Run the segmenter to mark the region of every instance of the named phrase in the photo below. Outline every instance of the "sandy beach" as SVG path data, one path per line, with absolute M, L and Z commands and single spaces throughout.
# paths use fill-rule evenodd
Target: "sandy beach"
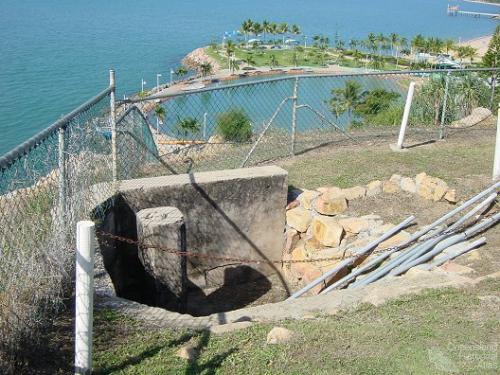
M 477 55 L 480 57 L 484 56 L 484 55 L 487 51 L 489 43 L 492 37 L 492 35 L 486 35 L 488 36 L 484 36 L 464 41 L 458 44 L 461 46 L 471 46 L 476 49 L 477 49 Z

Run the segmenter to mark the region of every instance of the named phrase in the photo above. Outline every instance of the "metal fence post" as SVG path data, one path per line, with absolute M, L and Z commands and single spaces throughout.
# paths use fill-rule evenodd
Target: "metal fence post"
M 411 81 L 409 87 L 405 106 L 399 135 L 398 140 L 398 142 L 396 146 L 396 149 L 400 150 L 403 148 L 403 144 L 407 125 L 408 123 L 410 112 L 414 91 L 415 86 L 415 82 Z
M 65 127 L 61 127 L 58 132 L 58 156 L 59 178 L 58 184 L 59 184 L 58 191 L 59 189 L 59 199 L 58 216 L 60 228 L 63 228 L 64 223 L 66 216 L 66 164 L 65 155 L 66 151 L 65 138 Z
M 76 266 L 75 307 L 75 374 L 91 374 L 92 368 L 92 346 L 93 314 L 93 292 L 95 233 L 95 224 L 91 221 L 81 221 L 77 223 L 77 243 Z
M 116 106 L 115 93 L 116 89 L 115 78 L 115 73 L 114 69 L 109 71 L 110 86 L 112 89 L 110 95 L 110 119 L 111 133 L 112 171 L 112 178 L 113 182 L 117 182 L 117 144 L 116 139 L 117 135 L 116 130 Z
M 441 120 L 439 132 L 439 139 L 443 139 L 445 135 L 445 123 L 447 104 L 447 100 L 448 98 L 449 88 L 450 72 L 448 72 L 445 78 L 445 89 L 443 103 L 441 116 Z
M 295 140 L 296 136 L 297 118 L 297 112 L 298 90 L 298 85 L 299 79 L 300 78 L 296 77 L 294 83 L 294 89 L 292 99 L 292 119 L 291 140 L 291 155 L 295 157 Z
M 497 112 L 497 125 L 496 142 L 494 159 L 493 174 L 493 180 L 495 180 L 500 179 L 500 102 L 499 105 Z
M 207 121 L 207 117 L 208 113 L 206 111 L 203 116 L 203 131 L 202 129 L 203 140 L 207 140 L 206 133 Z

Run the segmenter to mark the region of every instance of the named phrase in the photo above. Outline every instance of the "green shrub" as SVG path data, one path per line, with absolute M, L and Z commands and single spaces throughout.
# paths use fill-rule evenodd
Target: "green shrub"
M 217 133 L 223 137 L 225 141 L 240 142 L 245 142 L 250 140 L 252 136 L 252 126 L 249 118 L 245 112 L 241 108 L 223 113 L 217 117 Z

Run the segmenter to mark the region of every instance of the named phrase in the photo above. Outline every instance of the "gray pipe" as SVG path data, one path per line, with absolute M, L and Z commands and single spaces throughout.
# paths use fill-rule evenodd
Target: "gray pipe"
M 500 220 L 500 212 L 495 215 L 489 218 L 484 220 L 468 230 L 464 232 L 451 237 L 444 240 L 434 247 L 434 249 L 416 258 L 410 262 L 404 264 L 391 272 L 391 275 L 397 276 L 402 274 L 406 272 L 410 269 L 419 264 L 424 263 L 431 259 L 435 256 L 451 246 L 458 243 L 463 242 L 477 233 L 493 225 Z
M 379 269 L 371 273 L 365 278 L 356 282 L 349 287 L 354 288 L 367 285 L 373 282 L 378 280 L 383 277 L 393 269 L 397 267 L 402 264 L 415 254 L 422 254 L 426 252 L 449 235 L 442 234 L 438 237 L 430 239 L 422 243 L 415 245 L 404 252 Z
M 473 197 L 424 228 L 416 232 L 397 247 L 386 253 L 382 254 L 368 263 L 368 264 L 352 272 L 336 282 L 321 292 L 321 294 L 326 293 L 336 288 L 341 287 L 358 276 L 371 269 L 382 262 L 395 252 L 400 250 L 403 247 L 413 242 L 437 226 L 443 223 L 451 217 L 460 212 L 479 200 L 486 195 L 500 187 L 500 182 L 495 184 Z M 414 246 L 401 253 L 398 257 L 394 259 L 395 266 L 399 265 L 406 260 L 409 256 L 408 254 L 413 251 L 416 247 Z M 373 275 L 369 275 L 366 279 L 358 281 L 351 285 L 351 287 L 366 285 L 370 282 L 369 278 Z M 390 272 L 390 268 L 387 265 L 380 269 L 380 274 Z M 446 231 L 449 231 L 458 227 L 457 223 L 456 223 Z M 492 198 L 489 198 L 482 203 L 477 207 L 485 205 L 487 200 Z M 373 277 L 373 281 L 379 278 Z M 496 191 L 492 196 L 497 195 Z M 366 281 L 363 283 L 360 281 Z
M 481 237 L 481 238 L 471 243 L 470 243 L 464 248 L 456 252 L 447 255 L 427 265 L 424 269 L 429 270 L 430 270 L 443 264 L 450 260 L 454 259 L 476 248 L 485 244 L 486 243 L 486 239 L 485 237 Z
M 396 226 L 392 228 L 377 239 L 368 244 L 357 252 L 356 255 L 350 257 L 344 260 L 338 264 L 333 268 L 301 289 L 290 296 L 287 300 L 291 300 L 299 297 L 314 287 L 322 282 L 329 277 L 335 274 L 346 267 L 354 264 L 357 259 L 370 251 L 384 241 L 391 237 L 405 227 L 415 220 L 415 216 L 410 216 L 402 222 Z
M 496 198 L 497 197 L 497 193 L 495 192 L 482 202 L 465 215 L 446 230 L 446 232 L 451 232 L 458 228 L 470 218 L 474 215 L 490 205 Z

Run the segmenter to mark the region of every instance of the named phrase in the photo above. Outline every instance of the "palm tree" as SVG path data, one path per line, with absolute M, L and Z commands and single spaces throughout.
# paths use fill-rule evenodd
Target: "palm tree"
M 257 36 L 261 33 L 262 33 L 263 29 L 263 28 L 260 23 L 256 22 L 254 22 L 251 30 L 254 35 Z
M 269 27 L 269 31 L 273 36 L 277 34 L 278 32 L 278 25 L 274 22 L 272 23 L 271 23 Z
M 154 109 L 154 113 L 157 121 L 156 130 L 158 134 L 159 132 L 159 124 L 164 122 L 166 116 L 166 112 L 164 107 L 159 104 L 157 104 Z
M 234 55 L 231 55 L 229 59 L 229 68 L 232 74 L 234 74 L 236 70 L 240 69 L 239 68 L 239 65 Z
M 391 49 L 391 55 L 394 56 L 394 47 L 398 45 L 399 41 L 400 38 L 398 34 L 394 33 L 391 33 L 389 37 L 390 41 Z
M 299 26 L 295 24 L 294 23 L 291 27 L 291 33 L 295 35 L 300 35 L 301 31 Z
M 285 39 L 286 33 L 290 32 L 289 31 L 289 27 L 288 24 L 284 22 L 279 25 L 279 31 L 283 36 L 283 46 L 285 43 Z
M 272 53 L 269 57 L 269 65 L 272 70 L 273 68 L 274 67 L 278 66 L 278 62 L 276 56 L 273 54 Z
M 292 55 L 292 63 L 296 68 L 298 65 L 298 57 L 297 52 L 294 51 Z
M 264 41 L 266 41 L 267 37 L 267 33 L 270 32 L 271 32 L 271 24 L 266 20 L 265 19 L 262 23 L 262 30 L 264 34 Z
M 213 68 L 211 63 L 210 62 L 206 62 L 201 64 L 200 64 L 199 68 L 202 75 L 203 76 L 207 76 L 211 74 L 212 74 Z
M 252 30 L 253 25 L 253 21 L 250 19 L 243 21 L 242 25 L 241 26 L 241 31 L 245 36 L 245 40 L 247 43 L 248 39 L 248 35 Z
M 464 58 L 468 57 L 468 51 L 466 47 L 464 46 L 459 46 L 455 49 L 458 59 L 459 57 L 460 63 L 461 65 L 462 63 Z
M 245 56 L 244 60 L 248 67 L 249 66 L 253 65 L 255 64 L 255 60 L 254 60 L 252 55 L 251 53 L 247 53 Z
M 332 97 L 329 102 L 331 109 L 337 119 L 346 112 L 350 118 L 357 105 L 360 103 L 364 95 L 361 85 L 357 82 L 353 80 L 348 80 L 343 88 L 334 88 L 331 92 L 333 96 Z
M 477 49 L 471 46 L 466 46 L 466 53 L 465 57 L 470 59 L 470 64 L 473 64 L 473 61 L 477 54 Z
M 181 120 L 178 116 L 178 121 L 176 125 L 176 129 L 178 133 L 179 134 L 183 133 L 184 137 L 187 138 L 189 134 L 196 135 L 194 134 L 200 133 L 199 132 L 201 128 L 200 124 L 197 119 L 193 118 L 194 117 L 189 117 L 182 119 Z
M 455 49 L 455 41 L 452 39 L 446 39 L 444 42 L 444 48 L 446 52 L 446 54 L 449 54 L 450 51 Z
M 363 58 L 363 54 L 357 49 L 355 49 L 352 55 L 354 62 L 358 65 L 361 58 Z
M 412 51 L 412 55 L 416 50 L 416 52 L 420 52 L 423 47 L 424 49 L 424 47 L 426 40 L 421 34 L 417 34 L 412 40 L 411 43 Z

